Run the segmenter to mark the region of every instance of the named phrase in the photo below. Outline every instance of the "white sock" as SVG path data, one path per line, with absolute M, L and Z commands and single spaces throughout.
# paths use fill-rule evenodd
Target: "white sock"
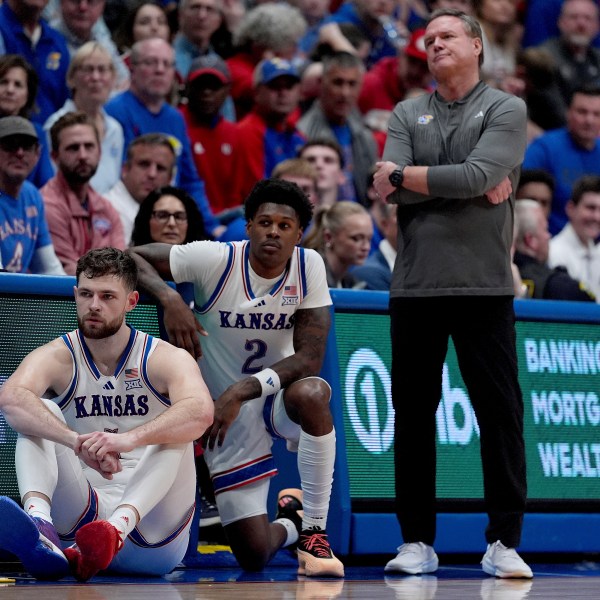
M 126 506 L 119 506 L 114 512 L 108 520 L 118 531 L 122 542 L 124 542 L 126 538 L 137 525 L 137 514 L 133 508 Z
M 279 518 L 272 522 L 277 523 L 283 526 L 286 530 L 287 536 L 285 541 L 281 547 L 286 547 L 297 542 L 299 537 L 299 535 L 295 525 L 290 519 L 284 518 Z
M 27 514 L 32 517 L 39 517 L 48 522 L 53 523 L 51 515 L 51 506 L 46 500 L 38 497 L 30 497 L 24 504 L 24 509 Z
M 326 528 L 328 511 L 332 485 L 335 456 L 336 437 L 334 428 L 330 433 L 323 436 L 316 437 L 301 431 L 298 447 L 298 466 L 303 494 L 303 509 L 302 530 L 313 527 Z

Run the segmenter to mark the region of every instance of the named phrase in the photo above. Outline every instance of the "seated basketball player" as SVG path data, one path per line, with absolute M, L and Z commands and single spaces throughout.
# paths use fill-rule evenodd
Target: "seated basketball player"
M 297 545 L 300 574 L 343 577 L 343 564 L 333 555 L 328 542 L 326 528 L 335 454 L 335 433 L 329 406 L 331 388 L 319 377 L 330 323 L 330 298 L 323 261 L 317 252 L 297 247 L 313 213 L 308 197 L 294 184 L 283 180 L 267 180 L 257 183 L 244 204 L 249 241 L 226 243 L 203 241 L 182 245 L 152 244 L 129 249 L 139 263 L 141 285 L 165 307 L 165 325 L 171 340 L 197 357 L 203 356 L 199 364 L 215 403 L 215 421 L 203 437 L 206 461 L 213 481 L 219 513 L 234 555 L 245 570 L 261 570 L 281 546 Z M 278 518 L 272 524 L 268 522 L 266 504 L 270 477 L 276 473 L 271 450 L 273 434 L 288 440 L 288 447 L 296 448 L 302 489 L 280 493 Z M 159 276 L 194 284 L 196 319 L 178 294 Z M 198 333 L 208 333 L 200 346 Z
M 195 361 L 184 351 L 127 326 L 124 316 L 137 305 L 137 269 L 133 258 L 116 249 L 105 248 L 90 251 L 77 262 L 75 298 L 79 328 L 31 352 L 0 390 L 0 409 L 9 425 L 19 433 L 15 459 L 19 489 L 24 509 L 7 497 L 0 497 L 0 548 L 16 555 L 32 575 L 39 579 L 59 579 L 71 572 L 83 582 L 107 567 L 121 572 L 160 575 L 170 572 L 185 555 L 194 508 L 195 480 L 192 441 L 200 436 L 212 422 L 213 404 Z

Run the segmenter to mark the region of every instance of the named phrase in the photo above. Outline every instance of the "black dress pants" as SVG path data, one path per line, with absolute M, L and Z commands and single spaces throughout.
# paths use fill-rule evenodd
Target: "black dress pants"
M 447 297 L 390 298 L 392 353 L 392 396 L 395 413 L 395 454 L 396 508 L 404 542 L 423 542 L 433 546 L 436 530 L 436 412 L 442 395 L 442 373 L 449 337 L 454 343 L 459 365 L 480 429 L 485 504 L 490 521 L 485 533 L 488 544 L 500 540 L 507 547 L 519 546 L 526 498 L 526 474 L 523 432 L 523 400 L 518 378 L 513 302 L 509 296 L 451 296 Z

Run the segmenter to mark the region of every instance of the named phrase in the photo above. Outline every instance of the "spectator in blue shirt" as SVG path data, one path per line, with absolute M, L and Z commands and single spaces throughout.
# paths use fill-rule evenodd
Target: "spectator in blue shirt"
M 567 112 L 567 126 L 550 131 L 537 138 L 528 146 L 523 163 L 523 169 L 543 169 L 553 177 L 556 183 L 549 223 L 550 233 L 555 236 L 568 221 L 564 208 L 570 198 L 573 184 L 585 174 L 600 174 L 600 87 L 593 86 L 580 88 L 574 93 Z
M 175 73 L 174 51 L 169 43 L 161 39 L 153 38 L 140 41 L 133 45 L 131 56 L 131 82 L 130 89 L 115 96 L 105 106 L 106 112 L 120 122 L 124 133 L 125 149 L 132 140 L 140 135 L 150 133 L 165 133 L 173 141 L 177 156 L 177 170 L 175 184 L 182 188 L 194 198 L 201 212 L 207 229 L 214 237 L 218 237 L 224 228 L 218 224 L 208 205 L 203 181 L 199 177 L 193 159 L 190 142 L 187 135 L 185 122 L 181 113 L 166 101 L 173 84 Z
M 0 262 L 7 271 L 21 273 L 65 274 L 55 253 L 45 217 L 43 200 L 38 190 L 26 178 L 34 167 L 39 157 L 39 142 L 37 134 L 31 122 L 19 116 L 0 117 Z
M 5 0 L 0 7 L 0 54 L 19 54 L 33 67 L 39 77 L 39 85 L 36 106 L 31 116 L 33 121 L 43 124 L 50 114 L 61 108 L 70 95 L 66 83 L 66 76 L 69 63 L 69 53 L 65 39 L 60 33 L 51 28 L 41 16 L 48 0 L 33 2 L 29 0 Z

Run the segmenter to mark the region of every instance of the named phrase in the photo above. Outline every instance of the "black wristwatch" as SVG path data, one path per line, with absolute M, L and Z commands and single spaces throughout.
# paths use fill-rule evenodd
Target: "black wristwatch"
M 404 167 L 401 167 L 394 170 L 389 176 L 389 180 L 392 185 L 397 188 L 401 188 L 404 178 L 403 171 Z

